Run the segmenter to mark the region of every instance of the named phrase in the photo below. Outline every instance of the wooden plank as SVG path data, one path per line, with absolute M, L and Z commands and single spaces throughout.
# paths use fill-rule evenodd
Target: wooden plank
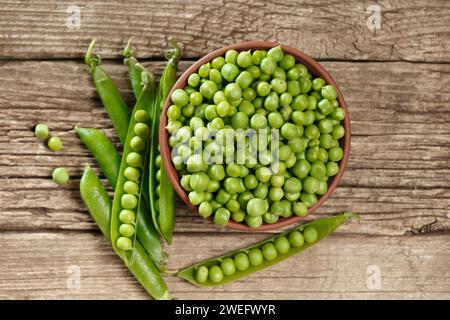
M 122 1 L 77 1 L 76 5 L 80 8 L 80 28 L 69 29 L 74 15 L 69 7 L 75 3 L 65 0 L 54 0 L 42 2 L 13 0 L 4 0 L 0 9 L 0 58 L 81 58 L 90 40 L 95 37 L 99 39 L 99 51 L 104 57 L 117 58 L 129 36 L 135 35 L 141 57 L 151 58 L 163 56 L 167 36 L 175 36 L 185 47 L 185 57 L 199 57 L 214 49 L 244 40 L 273 40 L 296 47 L 315 57 L 326 59 L 365 60 L 379 60 L 450 61 L 450 45 L 448 41 L 450 34 L 450 5 L 447 1 L 431 0 L 424 5 L 421 0 L 377 1 L 381 14 L 380 29 L 371 32 L 367 25 L 370 14 L 368 6 L 372 3 L 357 1 L 310 2 L 305 0 L 273 1 L 236 0 L 222 1 L 191 0 L 187 1 L 172 0 Z
M 350 235 L 340 236 L 333 235 L 319 244 L 298 255 L 240 281 L 212 289 L 197 288 L 172 275 L 165 278 L 173 296 L 180 299 L 365 299 L 379 298 L 450 299 L 450 274 L 449 235 L 401 237 L 370 237 Z M 0 258 L 0 299 L 148 299 L 147 295 L 121 263 L 99 233 L 54 233 L 50 232 L 30 233 L 2 232 L 0 236 L 2 251 Z M 263 233 L 250 238 L 244 234 L 216 234 L 212 235 L 198 234 L 181 235 L 177 234 L 174 239 L 174 245 L 167 250 L 170 256 L 168 267 L 174 270 L 265 238 Z M 73 280 L 77 271 L 80 275 L 79 288 Z M 347 225 L 352 229 L 357 223 L 353 222 Z M 380 273 L 377 280 L 373 270 Z
M 350 108 L 353 130 L 351 157 L 344 179 L 334 194 L 319 211 L 320 215 L 332 214 L 340 211 L 353 210 L 362 214 L 365 219 L 352 233 L 395 235 L 450 230 L 450 147 L 449 106 L 450 94 L 444 89 L 450 85 L 450 65 L 395 63 L 363 63 L 327 62 L 323 65 L 331 71 L 342 87 Z M 41 229 L 90 230 L 95 228 L 81 201 L 77 190 L 84 163 L 96 164 L 73 131 L 73 125 L 101 128 L 117 143 L 112 127 L 90 81 L 84 65 L 78 62 L 64 61 L 31 61 L 27 62 L 11 61 L 0 64 L 0 103 L 2 110 L 0 127 L 0 230 L 36 230 Z M 205 223 L 180 203 L 177 207 L 177 232 L 217 232 L 217 227 Z M 39 122 L 49 123 L 52 133 L 62 137 L 66 147 L 63 152 L 53 153 L 33 136 L 33 126 Z M 118 63 L 107 63 L 105 67 L 114 77 L 129 103 L 133 103 L 127 82 L 125 68 Z M 62 165 L 68 167 L 74 181 L 67 187 L 62 189 L 50 180 L 52 169 Z M 150 62 L 145 64 L 160 75 L 163 62 Z M 185 69 L 191 62 L 182 62 L 181 69 Z M 344 226 L 341 232 L 349 232 Z

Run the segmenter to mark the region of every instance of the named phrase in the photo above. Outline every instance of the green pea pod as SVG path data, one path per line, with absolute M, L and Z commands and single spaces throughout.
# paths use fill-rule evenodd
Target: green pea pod
M 133 38 L 131 37 L 128 41 L 123 53 L 124 59 L 124 64 L 128 67 L 130 83 L 131 83 L 132 90 L 137 101 L 142 91 L 142 69 L 137 66 L 138 62 L 136 58 L 134 57 L 134 53 L 131 44 Z
M 131 259 L 134 245 L 136 241 L 136 237 L 131 235 L 127 236 L 120 232 L 121 221 L 119 215 L 123 209 L 128 209 L 132 210 L 136 208 L 136 204 L 133 199 L 136 199 L 136 195 L 128 194 L 124 189 L 125 182 L 130 181 L 134 181 L 138 184 L 137 201 L 138 201 L 137 208 L 141 207 L 144 200 L 142 196 L 142 190 L 144 171 L 144 166 L 147 162 L 147 158 L 149 147 L 148 131 L 143 135 L 138 135 L 136 131 L 137 124 L 145 124 L 145 122 L 137 121 L 135 115 L 139 112 L 145 112 L 148 119 L 148 114 L 151 104 L 154 99 L 155 92 L 154 88 L 155 82 L 153 76 L 146 70 L 146 81 L 141 94 L 133 110 L 133 114 L 129 124 L 126 140 L 124 144 L 124 150 L 120 167 L 119 174 L 114 196 L 113 203 L 111 221 L 111 239 L 113 247 L 117 251 L 122 251 L 126 258 Z M 137 154 L 142 159 L 141 164 L 133 165 L 129 163 L 128 156 L 130 153 Z M 127 176 L 127 170 L 131 168 L 134 172 L 135 177 Z M 124 203 L 124 197 L 133 198 L 126 206 Z M 136 139 L 140 141 L 139 145 L 132 145 Z
M 85 63 L 89 66 L 89 70 L 101 100 L 111 120 L 121 142 L 124 144 L 126 138 L 129 121 L 131 116 L 131 112 L 121 95 L 117 87 L 110 77 L 104 71 L 101 66 L 101 60 L 99 56 L 95 57 L 93 55 L 93 51 L 96 41 L 94 38 L 91 43 L 85 55 Z
M 332 232 L 343 223 L 351 218 L 359 216 L 354 213 L 349 212 L 327 218 L 316 220 L 286 231 L 280 234 L 267 239 L 251 246 L 240 249 L 219 257 L 203 261 L 180 271 L 178 276 L 198 286 L 207 287 L 222 285 L 239 279 L 247 276 L 267 267 L 271 266 L 306 249 L 328 236 Z M 303 232 L 305 239 L 304 243 L 301 243 L 296 247 L 291 244 L 286 253 L 279 253 L 271 260 L 264 259 L 257 265 L 248 264 L 246 270 L 242 271 L 236 270 L 230 275 L 222 275 L 223 279 L 215 278 L 216 282 L 212 282 L 208 277 L 206 272 L 203 277 L 196 274 L 200 267 L 207 267 L 202 269 L 205 271 L 214 266 L 219 266 L 222 261 L 226 258 L 234 258 L 237 254 L 242 253 L 248 254 L 253 249 L 261 249 L 265 244 L 274 243 L 277 238 L 284 236 L 288 237 L 291 233 L 297 231 Z M 309 239 L 305 234 L 305 230 L 314 231 L 315 238 Z M 197 279 L 202 279 L 200 283 Z M 219 270 L 215 267 L 216 271 Z
M 100 167 L 111 185 L 115 188 L 120 167 L 121 157 L 110 140 L 99 130 L 91 128 L 86 128 L 74 127 L 78 135 L 87 148 L 95 158 Z
M 76 131 L 82 141 L 93 155 L 111 185 L 115 190 L 120 167 L 121 157 L 118 153 L 109 139 L 101 131 L 90 128 L 85 128 L 75 127 Z M 159 270 L 164 271 L 165 267 L 164 257 L 161 246 L 158 233 L 154 227 L 147 212 L 149 211 L 146 203 L 140 199 L 140 203 L 137 212 L 136 235 L 142 245 L 157 266 Z M 146 194 L 143 190 L 144 196 Z
M 159 169 L 161 171 L 160 190 L 159 197 L 156 192 L 158 183 L 156 176 L 158 169 L 155 163 L 156 159 L 159 154 L 158 143 L 152 143 L 150 154 L 149 173 L 149 193 L 153 222 L 157 230 L 161 234 L 168 244 L 172 244 L 172 235 L 175 223 L 175 206 L 174 202 L 175 198 L 174 190 L 167 177 L 162 166 Z M 172 47 L 168 52 L 166 56 L 168 61 L 162 75 L 158 89 L 157 97 L 153 111 L 152 118 L 152 141 L 158 141 L 158 135 L 160 116 L 163 104 L 175 81 L 179 61 L 181 57 L 181 50 L 175 40 L 170 39 Z
M 90 166 L 86 165 L 83 175 L 80 181 L 80 193 L 82 198 L 95 222 L 96 222 L 106 239 L 110 242 L 110 225 L 111 209 L 112 205 L 111 200 L 106 190 Z M 138 240 L 134 247 L 132 259 L 125 259 L 121 253 L 116 251 L 130 271 L 150 295 L 156 299 L 171 299 L 166 285 L 152 261 L 148 256 Z

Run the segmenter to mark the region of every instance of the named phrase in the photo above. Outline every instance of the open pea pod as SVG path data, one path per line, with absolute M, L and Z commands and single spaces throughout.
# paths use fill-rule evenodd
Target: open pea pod
M 162 165 L 157 159 L 160 155 L 158 143 L 157 144 L 161 110 L 165 100 L 172 87 L 175 82 L 178 63 L 181 57 L 181 50 L 173 38 L 171 41 L 172 48 L 168 51 L 167 57 L 168 61 L 164 70 L 159 84 L 157 96 L 152 116 L 152 139 L 155 143 L 151 144 L 149 167 L 149 186 L 148 190 L 149 194 L 153 222 L 156 228 L 169 245 L 172 243 L 172 235 L 175 223 L 175 193 Z
M 106 239 L 110 242 L 110 223 L 112 203 L 110 198 L 106 190 L 90 166 L 86 165 L 83 175 L 80 181 L 80 193 L 82 198 L 95 222 L 96 222 Z M 120 251 L 116 251 L 130 271 L 149 294 L 156 299 L 171 299 L 166 285 L 160 274 L 142 246 L 139 240 L 135 242 L 131 259 L 126 258 Z
M 150 148 L 149 131 L 149 114 L 154 100 L 155 90 L 154 91 L 155 82 L 152 74 L 146 71 L 142 75 L 145 82 L 142 92 L 133 110 L 129 125 L 120 167 L 117 184 L 115 190 L 113 202 L 111 221 L 111 241 L 114 249 L 124 255 L 127 259 L 131 259 L 136 237 L 135 226 L 137 222 L 136 215 L 136 211 L 142 210 L 144 200 L 142 196 L 142 192 L 149 148 Z
M 225 284 L 240 279 L 277 263 L 302 251 L 310 247 L 326 237 L 338 227 L 346 221 L 354 217 L 359 217 L 354 213 L 349 212 L 330 217 L 316 220 L 286 231 L 256 244 L 237 250 L 216 258 L 206 260 L 179 271 L 178 276 L 198 286 L 204 287 L 217 286 Z M 286 251 L 282 253 L 276 248 L 276 240 L 281 237 L 285 237 L 283 247 Z M 254 260 L 248 258 L 250 254 L 259 252 L 259 258 Z M 221 265 L 227 258 L 228 266 Z M 267 255 L 264 257 L 265 249 L 267 249 Z M 239 263 L 242 270 L 239 270 L 238 263 Z M 293 232 L 295 236 L 289 237 Z M 287 238 L 289 243 L 285 243 Z

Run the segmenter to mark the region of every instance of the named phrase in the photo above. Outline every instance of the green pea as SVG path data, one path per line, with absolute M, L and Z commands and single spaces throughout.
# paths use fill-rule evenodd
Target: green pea
M 269 189 L 269 193 L 268 195 L 270 200 L 273 201 L 278 201 L 282 199 L 284 195 L 284 192 L 282 188 L 278 187 L 273 187 Z
M 134 223 L 136 218 L 135 215 L 134 211 L 126 209 L 124 209 L 120 211 L 119 216 L 119 220 L 124 223 L 129 224 L 130 224 Z
M 193 173 L 190 177 L 190 187 L 195 191 L 200 193 L 206 191 L 208 187 L 209 182 L 209 178 L 207 174 L 203 172 L 195 172 L 197 173 Z
M 291 80 L 287 82 L 287 92 L 289 93 L 294 97 L 300 94 L 301 92 L 300 86 L 299 82 L 294 80 Z
M 332 113 L 333 111 L 333 107 L 330 102 L 326 99 L 323 99 L 319 101 L 317 105 L 320 110 L 324 115 L 328 115 Z
M 326 168 L 325 164 L 321 161 L 314 161 L 311 166 L 310 175 L 315 178 L 320 179 L 326 175 Z
M 264 57 L 266 58 L 262 59 L 260 66 L 261 72 L 267 75 L 270 75 L 274 73 L 277 66 L 276 62 L 273 58 L 269 57 Z
M 196 73 L 192 73 L 188 78 L 187 82 L 190 87 L 192 87 L 197 88 L 200 84 L 200 76 Z
M 125 224 L 121 224 L 119 228 L 119 233 L 122 235 L 126 237 L 130 237 L 134 235 L 135 231 L 135 229 L 133 225 L 132 224 L 128 224 L 124 223 Z
M 167 126 L 166 125 L 166 129 L 170 134 L 174 134 L 178 129 L 182 127 L 182 123 L 179 121 L 177 121 L 169 120 Z M 130 141 L 133 142 L 133 139 Z M 135 151 L 137 151 L 136 149 Z
M 210 179 L 208 183 L 208 186 L 206 191 L 210 193 L 215 192 L 220 189 L 220 185 L 219 181 Z
M 242 68 L 246 68 L 252 65 L 252 54 L 249 52 L 251 51 L 243 51 L 239 53 L 237 57 L 237 65 Z
M 265 259 L 271 261 L 277 258 L 278 254 L 278 252 L 273 243 L 267 243 L 263 245 L 262 249 L 262 253 Z
M 234 262 L 232 258 L 226 257 L 220 264 L 220 266 L 224 274 L 229 276 L 230 275 L 234 274 L 236 270 L 236 267 Z
M 304 112 L 304 120 L 303 125 L 305 126 L 313 124 L 316 119 L 315 118 L 315 113 L 313 111 L 309 110 Z
M 267 120 L 265 116 L 259 114 L 255 114 L 251 117 L 250 122 L 250 126 L 254 129 L 262 129 L 266 127 L 267 125 Z
M 271 88 L 270 84 L 265 81 L 260 81 L 256 86 L 256 92 L 258 96 L 263 97 L 267 96 L 270 93 L 271 89 Z
M 198 74 L 201 78 L 207 78 L 209 74 L 211 68 L 210 63 L 205 63 L 207 64 L 204 64 L 199 67 Z
M 227 63 L 222 67 L 221 72 L 222 76 L 225 80 L 229 82 L 233 82 L 239 74 L 239 69 L 236 65 L 229 63 Z
M 288 235 L 289 243 L 294 247 L 298 247 L 296 248 L 303 246 L 304 242 L 304 238 L 301 232 L 296 230 L 297 231 L 293 231 Z
M 260 199 L 264 199 L 267 197 L 268 193 L 268 186 L 263 183 L 261 183 L 254 189 L 254 193 L 253 191 L 254 196 Z
M 215 118 L 209 124 L 211 129 L 219 130 L 224 128 L 224 122 L 222 118 Z
M 293 168 L 292 172 L 294 173 L 297 178 L 301 179 L 305 178 L 308 174 L 311 168 L 311 167 L 310 163 L 306 160 L 304 159 L 300 159 Z
M 207 281 L 209 273 L 209 271 L 207 267 L 205 266 L 200 266 L 196 271 L 195 278 L 196 276 L 196 280 L 200 283 L 203 283 Z
M 184 190 L 189 191 L 187 192 L 192 191 L 192 189 L 190 185 L 190 179 L 191 175 L 183 175 L 180 180 L 180 183 Z
M 134 118 L 136 122 L 141 123 L 145 123 L 149 121 L 149 116 L 147 112 L 148 111 L 142 110 L 137 110 L 134 114 Z
M 48 139 L 49 135 L 49 129 L 47 125 L 43 124 L 37 124 L 35 128 L 35 135 L 38 139 L 43 140 L 44 140 Z
M 220 208 L 216 210 L 214 217 L 214 223 L 218 225 L 224 226 L 227 225 L 230 218 L 231 214 L 229 210 L 225 208 Z
M 288 70 L 287 71 L 287 79 L 290 80 L 298 80 L 300 78 L 301 74 L 300 70 L 299 69 L 294 67 Z
M 248 226 L 252 228 L 257 228 L 261 226 L 263 221 L 263 220 L 262 216 L 251 216 L 247 215 L 245 218 L 245 221 Z
M 217 87 L 216 83 L 210 80 L 205 80 L 200 86 L 199 90 L 202 95 L 207 99 L 209 100 L 213 99 L 214 94 L 218 91 L 218 87 Z
M 172 102 L 176 105 L 180 107 L 182 107 L 188 104 L 189 100 L 187 93 L 182 89 L 175 89 L 172 94 L 171 97 Z
M 292 140 L 299 137 L 299 130 L 297 126 L 291 123 L 285 123 L 281 128 L 280 132 L 283 137 L 288 140 Z
M 284 184 L 284 188 L 287 193 L 296 193 L 300 192 L 302 188 L 302 184 L 300 180 L 295 177 L 290 177 L 292 178 L 287 179 L 285 183 Z
M 284 54 L 281 48 L 281 46 L 277 46 L 272 48 L 268 51 L 267 56 L 271 58 L 276 62 L 280 62 L 283 60 L 284 56 Z M 294 63 L 295 65 L 295 60 Z
M 287 253 L 290 249 L 290 243 L 288 239 L 284 236 L 279 236 L 275 241 L 274 243 L 276 250 L 282 254 L 283 254 Z
M 230 195 L 237 194 L 240 190 L 240 180 L 237 178 L 231 177 L 229 177 L 225 179 L 224 183 L 224 187 L 227 192 L 227 193 L 232 194 Z
M 54 151 L 58 151 L 62 150 L 64 146 L 63 143 L 59 137 L 54 137 L 56 136 L 52 137 L 48 140 L 47 144 L 50 149 L 50 150 Z
M 340 161 L 343 157 L 343 149 L 339 147 L 333 147 L 328 150 L 329 158 L 332 161 Z
M 335 127 L 332 132 L 332 136 L 334 140 L 338 140 L 342 138 L 345 134 L 345 130 L 343 126 L 339 125 L 340 126 Z
M 199 215 L 204 218 L 206 218 L 210 216 L 212 214 L 213 210 L 212 206 L 209 202 L 205 201 L 201 203 L 199 207 Z
M 203 97 L 201 93 L 199 92 L 194 92 L 189 95 L 189 101 L 192 105 L 196 106 L 200 105 L 203 101 Z
M 299 95 L 294 98 L 293 99 L 291 105 L 293 109 L 299 111 L 303 111 L 308 108 L 309 108 L 310 104 L 309 103 L 309 98 L 305 95 Z
M 305 240 L 309 245 L 317 241 L 318 235 L 317 231 L 314 227 L 310 226 L 308 228 L 307 226 L 303 232 L 304 241 Z
M 243 99 L 248 102 L 249 102 L 253 101 L 256 97 L 256 93 L 254 89 L 250 88 L 245 88 L 243 91 Z M 241 103 L 240 107 L 242 105 Z
M 133 151 L 139 152 L 144 150 L 145 148 L 145 143 L 143 139 L 138 136 L 134 136 L 130 141 L 130 146 Z
M 224 276 L 222 270 L 219 266 L 215 265 L 209 268 L 209 280 L 214 283 L 218 283 L 222 281 Z
M 273 188 L 274 187 L 282 187 L 285 181 L 285 177 L 279 174 L 276 174 L 271 177 L 270 182 Z
M 205 193 L 203 192 L 190 191 L 188 195 L 189 201 L 194 205 L 198 205 L 204 201 L 205 199 Z
M 226 63 L 237 64 L 237 58 L 239 54 L 236 50 L 232 49 L 230 50 L 228 50 L 225 54 L 225 59 Z
M 301 200 L 308 208 L 314 206 L 317 202 L 317 196 L 313 193 L 301 192 L 300 194 L 300 198 Z
M 140 175 L 140 174 L 139 170 L 133 167 L 129 166 L 130 167 L 126 167 L 123 173 L 125 177 L 129 180 L 134 181 L 139 181 Z
M 311 80 L 305 77 L 300 77 L 298 81 L 299 85 L 300 85 L 300 89 L 301 93 L 307 93 L 311 90 L 312 84 Z
M 325 84 L 325 80 L 321 78 L 314 78 L 316 79 L 312 80 L 312 89 L 316 91 L 320 91 Z
M 234 129 L 244 129 L 248 127 L 248 125 L 249 119 L 247 114 L 243 112 L 237 112 L 237 113 L 233 115 L 231 120 L 231 124 Z
M 298 216 L 303 217 L 307 215 L 308 213 L 308 209 L 306 205 L 304 203 L 300 202 L 295 202 L 293 206 L 293 212 Z
M 136 208 L 138 201 L 136 196 L 131 194 L 123 194 L 121 197 L 121 206 L 125 209 L 132 209 Z
M 263 99 L 262 97 L 259 97 L 255 98 L 253 102 L 254 108 L 258 109 L 263 107 Z
M 236 255 L 234 258 L 234 262 L 237 270 L 242 271 L 244 271 L 248 269 L 250 264 L 248 256 L 245 253 L 241 252 L 237 254 Z
M 126 157 L 126 162 L 129 166 L 136 167 L 141 167 L 143 162 L 142 156 L 139 153 L 135 152 L 130 152 Z
M 263 221 L 266 223 L 271 224 L 276 223 L 279 219 L 279 215 L 268 212 L 265 212 L 263 216 Z
M 260 249 L 256 248 L 252 248 L 248 253 L 248 257 L 249 263 L 253 266 L 258 266 L 262 264 L 264 259 L 263 255 Z
M 319 186 L 319 181 L 317 178 L 313 177 L 307 177 L 303 182 L 303 190 L 308 193 L 315 193 L 317 190 Z
M 226 207 L 231 213 L 236 212 L 240 210 L 240 206 L 239 202 L 235 199 L 231 199 L 226 203 Z
M 317 100 L 314 96 L 310 96 L 308 97 L 309 103 L 308 110 L 315 110 L 317 107 Z
M 318 146 L 314 146 L 312 147 L 311 147 L 307 150 L 306 155 L 307 160 L 311 162 L 318 160 L 319 155 L 320 151 L 320 148 Z
M 211 66 L 212 68 L 220 71 L 223 66 L 226 62 L 224 57 L 219 56 L 219 57 L 214 58 L 211 62 Z
M 259 216 L 263 215 L 266 210 L 265 209 L 265 205 L 264 200 L 258 198 L 254 198 L 250 200 L 249 200 L 247 204 L 247 214 L 251 216 Z
M 252 76 L 252 80 L 254 79 L 258 79 L 261 74 L 261 71 L 259 67 L 254 65 L 252 65 L 246 69 L 246 73 L 247 72 Z
M 299 63 L 294 66 L 294 67 L 298 69 L 301 73 L 301 76 L 305 76 L 308 72 L 308 70 L 306 66 L 302 64 Z
M 339 171 L 339 167 L 337 163 L 335 162 L 327 162 L 326 167 L 326 175 L 329 177 L 335 176 Z
M 262 60 L 266 57 L 266 53 L 267 54 L 265 50 L 255 50 L 252 55 L 252 60 L 253 64 L 258 65 L 260 64 Z
M 66 168 L 62 167 L 57 167 L 59 168 L 55 168 L 52 173 L 52 178 L 56 183 L 60 185 L 64 185 L 68 184 L 69 180 L 70 180 L 70 176 Z
M 295 65 L 295 57 L 289 54 L 285 55 L 284 56 L 280 62 L 279 64 L 282 69 L 287 70 L 293 68 Z
M 202 171 L 204 170 L 206 165 L 203 160 L 202 156 L 198 154 L 192 154 L 187 160 L 186 167 L 187 165 L 187 170 L 190 172 L 197 172 Z
M 231 217 L 232 220 L 239 223 L 244 221 L 246 215 L 244 211 L 243 210 L 239 210 L 235 212 L 232 212 Z
M 116 243 L 117 247 L 120 249 L 125 251 L 133 249 L 132 248 L 132 242 L 129 238 L 125 237 L 119 237 Z
M 126 181 L 123 186 L 123 189 L 126 193 L 131 194 L 137 194 L 139 191 L 139 186 L 136 182 L 132 181 Z
M 337 93 L 335 89 L 332 85 L 327 85 L 322 88 L 321 89 L 321 95 L 326 99 L 329 101 L 332 101 L 336 99 L 337 97 Z
M 327 181 L 321 180 L 319 182 L 318 188 L 316 192 L 316 194 L 321 195 L 325 194 L 327 192 L 328 186 Z M 328 178 L 327 176 L 326 178 Z

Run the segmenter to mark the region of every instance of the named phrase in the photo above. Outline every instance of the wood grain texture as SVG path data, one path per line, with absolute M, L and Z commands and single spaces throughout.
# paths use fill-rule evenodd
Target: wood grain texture
M 425 3 L 419 0 L 377 1 L 381 10 L 381 29 L 372 32 L 367 26 L 368 7 L 372 2 L 355 0 L 347 1 L 329 1 L 325 4 L 303 0 L 271 1 L 223 0 L 219 1 L 193 0 L 102 1 L 77 0 L 81 15 L 80 29 L 68 29 L 67 20 L 71 21 L 72 12 L 67 12 L 70 5 L 74 5 L 74 1 L 62 0 L 39 1 L 3 0 L 0 9 L 0 57 L 25 59 L 36 58 L 81 58 L 90 40 L 95 37 L 99 39 L 99 50 L 105 58 L 118 57 L 128 37 L 134 35 L 140 48 L 139 55 L 147 58 L 162 57 L 166 42 L 166 36 L 175 36 L 185 47 L 185 57 L 199 57 L 216 48 L 244 40 L 271 40 L 294 46 L 317 58 L 353 60 L 396 60 L 450 62 L 450 44 L 448 40 L 450 33 L 450 2 L 441 0 L 430 0 Z
M 166 280 L 173 297 L 181 299 L 308 299 L 314 298 L 327 299 L 410 299 L 450 299 L 449 236 L 371 237 L 350 235 L 340 236 L 332 235 L 317 245 L 298 255 L 240 281 L 212 289 L 198 288 L 174 276 L 167 276 Z M 50 232 L 34 233 L 0 232 L 0 244 L 2 251 L 0 258 L 0 299 L 18 298 L 23 299 L 148 299 L 147 295 L 125 268 L 99 233 L 56 233 Z M 237 247 L 235 234 L 215 234 L 214 244 L 205 240 L 205 235 L 198 233 L 186 235 L 175 234 L 173 247 L 169 248 L 169 268 L 178 269 L 203 259 L 221 254 Z M 371 283 L 373 268 L 379 268 L 380 288 L 374 287 Z M 260 234 L 251 238 L 241 237 L 239 245 L 250 244 L 265 237 Z M 74 286 L 72 268 L 80 268 L 80 288 Z M 347 227 L 354 228 L 357 223 L 351 221 Z
M 351 232 L 376 235 L 400 235 L 450 230 L 450 143 L 450 106 L 450 93 L 444 89 L 450 85 L 450 65 L 398 63 L 366 63 L 324 62 L 324 66 L 332 73 L 342 87 L 350 108 L 353 132 L 350 163 L 342 181 L 333 195 L 319 210 L 315 217 L 351 210 L 361 213 L 365 221 Z M 97 164 L 76 136 L 72 128 L 76 125 L 103 129 L 117 143 L 113 130 L 83 64 L 69 61 L 5 61 L 0 64 L 0 104 L 2 111 L 0 122 L 0 230 L 91 230 L 96 228 L 82 204 L 77 190 L 84 163 Z M 177 232 L 205 232 L 215 234 L 220 229 L 203 221 L 179 202 L 177 208 Z M 54 153 L 34 137 L 33 126 L 40 122 L 48 123 L 53 134 L 60 136 L 65 144 L 64 152 Z M 133 102 L 126 78 L 125 68 L 118 63 L 106 63 L 105 67 L 117 82 L 131 106 Z M 72 175 L 72 183 L 66 188 L 59 187 L 50 179 L 53 167 L 65 165 Z M 163 62 L 150 62 L 146 64 L 159 76 Z M 181 70 L 185 69 L 191 62 L 181 62 Z M 343 227 L 340 232 L 347 233 L 347 228 Z

